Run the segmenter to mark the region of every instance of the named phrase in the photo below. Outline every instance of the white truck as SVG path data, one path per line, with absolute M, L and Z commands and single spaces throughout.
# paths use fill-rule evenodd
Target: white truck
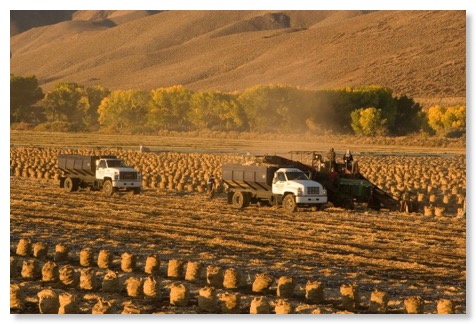
M 142 186 L 141 174 L 132 167 L 128 166 L 120 159 L 113 155 L 103 156 L 73 155 L 75 154 L 60 154 L 58 157 L 58 168 L 60 172 L 60 187 L 69 192 L 77 191 L 81 188 L 88 188 L 94 190 L 102 190 L 105 194 L 110 195 L 120 190 L 132 191 L 135 194 L 140 194 Z
M 324 207 L 327 202 L 327 190 L 319 183 L 309 179 L 307 175 L 299 169 L 295 168 L 268 166 L 254 166 L 231 164 L 226 164 L 222 166 L 222 179 L 227 191 L 228 202 L 238 208 L 243 208 L 254 203 L 258 204 L 265 203 L 273 205 L 282 205 L 285 210 L 291 212 L 296 211 L 298 207 L 313 207 L 320 210 Z

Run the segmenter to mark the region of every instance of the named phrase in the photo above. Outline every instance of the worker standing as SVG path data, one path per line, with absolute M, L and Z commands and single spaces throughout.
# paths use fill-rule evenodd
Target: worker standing
M 213 175 L 211 175 L 208 180 L 207 185 L 208 195 L 209 199 L 212 199 L 214 197 L 215 191 L 215 179 Z
M 346 166 L 347 170 L 352 171 L 353 156 L 350 150 L 348 149 L 344 155 L 343 158 L 344 162 Z
M 336 170 L 336 154 L 333 148 L 331 148 L 327 155 L 327 158 L 330 162 L 329 170 L 333 169 Z

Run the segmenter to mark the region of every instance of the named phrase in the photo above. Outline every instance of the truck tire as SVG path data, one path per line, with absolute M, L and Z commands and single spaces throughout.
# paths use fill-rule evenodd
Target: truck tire
M 347 210 L 354 210 L 355 207 L 354 204 L 353 200 L 349 198 L 350 199 L 345 199 L 342 203 L 342 207 Z
M 114 189 L 112 185 L 112 181 L 110 180 L 105 180 L 103 183 L 103 192 L 107 195 L 112 195 L 114 193 Z
M 232 199 L 232 203 L 235 208 L 244 208 L 248 206 L 250 201 L 249 196 L 246 192 L 242 192 L 238 191 L 236 192 L 234 192 Z
M 79 186 L 78 187 L 78 183 L 75 179 L 68 177 L 64 180 L 64 188 L 66 192 L 72 192 L 77 191 Z
M 296 202 L 294 196 L 291 194 L 287 194 L 283 199 L 282 204 L 284 209 L 288 212 L 295 212 L 297 208 Z
M 133 190 L 133 194 L 136 195 L 137 195 L 141 193 L 141 188 L 134 188 Z

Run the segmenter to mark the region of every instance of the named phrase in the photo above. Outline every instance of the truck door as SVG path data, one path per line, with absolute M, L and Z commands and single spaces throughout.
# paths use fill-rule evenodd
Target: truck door
M 104 160 L 100 160 L 97 166 L 96 171 L 96 179 L 102 179 L 104 178 L 104 174 L 107 167 L 106 161 Z
M 273 194 L 283 194 L 286 185 L 286 181 L 287 181 L 284 173 L 282 172 L 276 172 L 274 177 L 273 179 L 272 190 Z

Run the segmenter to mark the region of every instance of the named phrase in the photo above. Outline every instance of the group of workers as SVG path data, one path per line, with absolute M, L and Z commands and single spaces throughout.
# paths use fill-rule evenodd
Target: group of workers
M 330 171 L 333 172 L 337 171 L 336 153 L 333 148 L 331 148 L 327 155 L 327 158 L 330 162 Z M 345 164 L 347 170 L 351 171 L 352 170 L 353 156 L 349 149 L 348 149 L 343 156 L 343 160 Z

